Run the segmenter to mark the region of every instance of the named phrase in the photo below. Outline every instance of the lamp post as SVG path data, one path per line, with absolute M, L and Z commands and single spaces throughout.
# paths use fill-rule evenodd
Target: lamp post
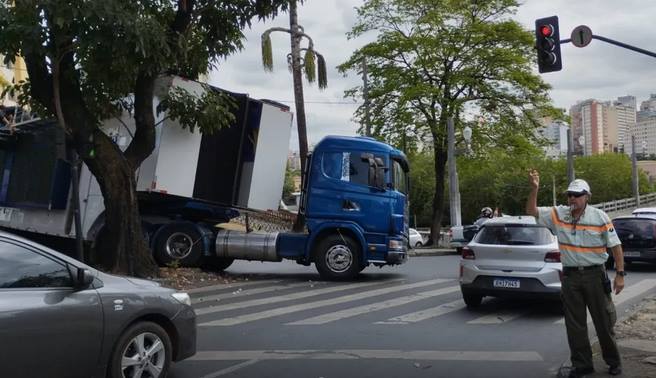
M 457 171 L 455 157 L 456 157 L 455 142 L 455 131 L 453 118 L 449 118 L 447 121 L 448 143 L 447 155 L 449 171 L 449 186 L 450 208 L 450 218 L 452 226 L 462 226 L 461 213 L 461 205 Z M 472 131 L 470 127 L 466 126 L 462 134 L 467 146 L 467 150 L 469 151 L 471 147 L 471 141 Z

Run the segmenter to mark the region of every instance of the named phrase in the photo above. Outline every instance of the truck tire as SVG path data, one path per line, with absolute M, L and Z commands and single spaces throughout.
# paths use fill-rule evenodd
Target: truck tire
M 157 262 L 163 266 L 176 263 L 184 267 L 199 267 L 203 256 L 203 248 L 202 235 L 194 225 L 187 223 L 173 223 L 164 226 L 156 233 L 153 250 L 154 256 Z
M 234 262 L 233 258 L 220 257 L 214 256 L 205 256 L 203 259 L 203 267 L 213 271 L 220 272 L 224 271 L 226 269 Z
M 361 254 L 359 245 L 350 237 L 342 234 L 331 234 L 320 241 L 316 244 L 314 256 L 314 261 L 317 269 L 322 278 L 327 280 L 338 281 L 350 280 L 356 277 L 361 270 Z

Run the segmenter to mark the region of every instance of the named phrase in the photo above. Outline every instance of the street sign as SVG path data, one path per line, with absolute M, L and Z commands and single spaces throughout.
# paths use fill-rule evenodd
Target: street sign
M 584 25 L 580 25 L 575 28 L 574 29 L 571 34 L 571 40 L 573 45 L 581 48 L 586 46 L 591 42 L 593 34 L 591 30 L 588 26 Z

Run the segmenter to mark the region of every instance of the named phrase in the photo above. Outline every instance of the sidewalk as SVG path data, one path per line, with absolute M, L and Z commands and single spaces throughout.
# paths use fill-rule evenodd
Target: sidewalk
M 619 377 L 644 378 L 651 378 L 656 377 L 656 296 L 651 296 L 644 299 L 637 305 L 627 312 L 628 317 L 623 318 L 622 314 L 618 314 L 619 320 L 615 327 L 616 336 L 623 364 L 623 374 Z M 586 377 L 609 377 L 607 366 L 603 360 L 599 344 L 595 338 L 593 346 L 593 353 L 595 372 Z M 564 375 L 557 375 L 566 377 L 569 369 L 563 367 L 561 370 Z

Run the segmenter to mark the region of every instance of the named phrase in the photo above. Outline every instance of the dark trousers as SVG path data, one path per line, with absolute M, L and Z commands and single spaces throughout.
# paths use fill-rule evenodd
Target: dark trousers
M 584 368 L 593 367 L 592 352 L 588 336 L 586 306 L 589 311 L 601 346 L 603 358 L 609 366 L 621 366 L 621 361 L 615 338 L 614 327 L 616 320 L 616 312 L 610 293 L 608 293 L 604 283 L 608 280 L 605 269 L 601 265 L 598 269 L 565 271 L 563 276 L 561 296 L 564 308 L 568 341 L 571 353 L 572 366 L 576 368 Z

